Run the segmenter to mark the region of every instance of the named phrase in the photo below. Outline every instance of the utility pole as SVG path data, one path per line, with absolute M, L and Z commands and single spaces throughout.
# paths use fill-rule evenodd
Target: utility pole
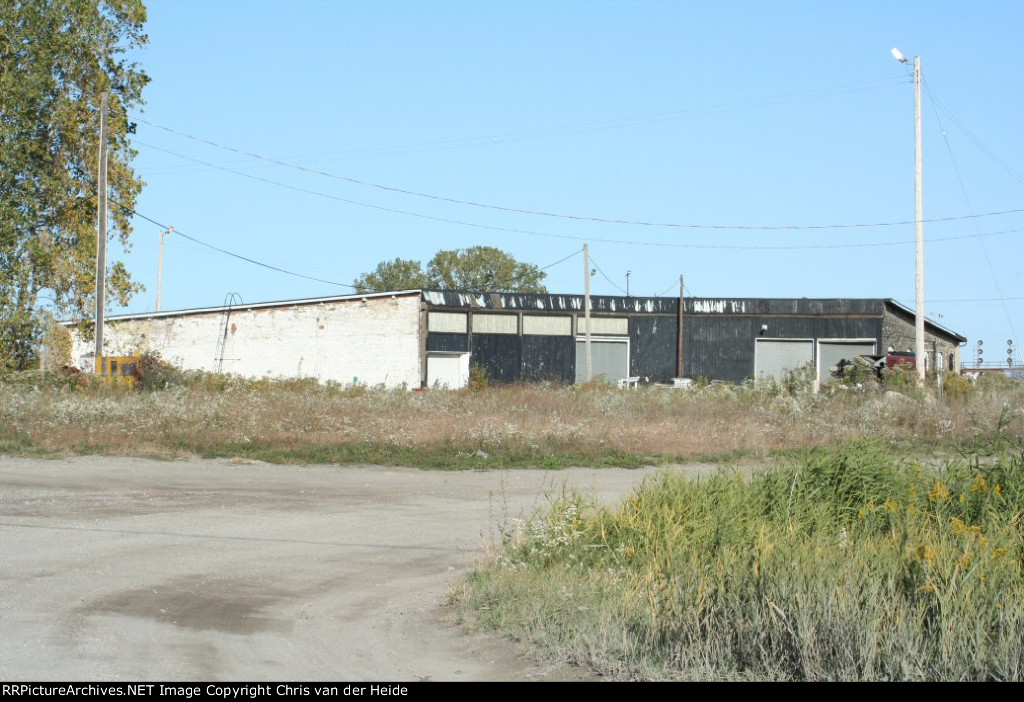
M 96 273 L 95 344 L 95 372 L 99 374 L 103 373 L 103 319 L 105 303 L 105 271 L 107 228 L 107 167 L 108 127 L 107 123 L 108 101 L 108 93 L 101 93 L 98 169 L 97 176 L 98 214 Z
M 161 309 L 162 273 L 164 238 L 168 233 L 173 233 L 174 228 L 170 226 L 167 230 L 161 231 L 159 240 L 158 259 L 158 273 L 156 297 L 156 310 L 158 313 Z
M 919 383 L 923 384 L 925 377 L 925 310 L 924 287 L 924 238 L 922 144 L 921 93 L 921 66 L 920 55 L 913 58 L 913 75 L 915 102 L 915 203 L 916 245 L 915 280 L 916 286 L 915 335 L 915 363 Z M 894 58 L 905 65 L 910 65 L 910 60 L 897 48 L 892 48 L 891 53 Z
M 684 377 L 684 362 L 683 358 L 684 344 L 684 307 L 685 303 L 684 292 L 684 278 L 682 273 L 679 278 L 680 285 L 679 292 L 678 329 L 678 360 L 677 377 L 681 379 Z
M 925 377 L 925 330 L 924 265 L 923 181 L 922 156 L 921 82 L 921 63 L 919 55 L 914 57 L 915 123 L 915 194 L 916 216 L 916 305 L 915 328 L 915 364 L 917 369 L 919 382 L 923 384 Z
M 593 364 L 591 340 L 590 293 L 590 281 L 591 275 L 589 263 L 589 257 L 588 244 L 584 244 L 583 249 L 583 253 L 585 280 L 584 310 L 585 324 L 585 334 L 586 382 L 591 382 L 593 373 Z

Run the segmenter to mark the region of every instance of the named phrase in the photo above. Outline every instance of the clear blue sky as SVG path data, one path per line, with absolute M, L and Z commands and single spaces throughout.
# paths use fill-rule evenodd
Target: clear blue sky
M 914 224 L 824 229 L 729 229 L 906 222 L 914 219 L 913 92 L 910 74 L 889 53 L 892 47 L 923 58 L 924 196 L 926 220 L 1024 209 L 1024 4 L 1015 0 L 970 2 L 805 2 L 395 1 L 190 1 L 149 3 L 149 46 L 137 56 L 151 77 L 136 136 L 137 169 L 147 183 L 137 211 L 203 242 L 307 276 L 348 284 L 383 260 L 399 257 L 427 260 L 438 250 L 488 244 L 545 267 L 589 244 L 595 263 L 594 294 L 619 294 L 629 270 L 632 295 L 676 294 L 681 273 L 691 295 L 759 297 L 892 297 L 914 306 Z M 1024 212 L 926 224 L 927 315 L 971 338 L 964 359 L 973 359 L 976 339 L 985 339 L 986 361 L 1005 361 L 1005 341 L 1024 329 Z M 347 293 L 350 288 L 290 276 L 236 260 L 172 235 L 165 248 L 163 309 L 219 305 L 230 291 L 251 302 Z M 122 257 L 146 290 L 123 312 L 143 312 L 155 307 L 158 226 L 137 218 L 132 250 Z M 346 179 L 488 205 L 602 219 L 715 226 L 709 229 L 622 224 L 515 213 L 385 190 Z M 577 256 L 548 269 L 551 292 L 582 292 L 583 261 Z M 154 125 L 328 175 L 304 171 L 211 146 Z

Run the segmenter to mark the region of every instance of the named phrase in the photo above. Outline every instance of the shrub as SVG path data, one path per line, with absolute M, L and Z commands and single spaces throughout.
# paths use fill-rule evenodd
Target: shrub
M 484 390 L 489 387 L 489 381 L 485 367 L 481 365 L 473 365 L 470 370 L 467 385 L 467 389 L 475 392 Z
M 160 353 L 156 351 L 147 351 L 142 353 L 139 361 L 135 364 L 134 375 L 135 386 L 142 391 L 148 391 L 163 390 L 169 387 L 184 385 L 184 375 L 180 368 L 162 359 Z

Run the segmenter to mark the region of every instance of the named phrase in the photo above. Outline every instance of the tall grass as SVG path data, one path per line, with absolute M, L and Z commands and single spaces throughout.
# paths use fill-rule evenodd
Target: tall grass
M 496 560 L 470 577 L 460 601 L 485 623 L 531 641 L 546 650 L 624 678 L 736 678 L 818 680 L 1017 680 L 1024 678 L 1024 537 L 1024 455 L 1001 434 L 994 455 L 969 454 L 931 471 L 914 462 L 896 459 L 877 442 L 858 442 L 836 449 L 816 449 L 748 480 L 726 473 L 695 481 L 671 472 L 650 481 L 618 509 L 599 508 L 578 497 L 563 498 L 546 517 L 513 525 Z
M 940 451 L 963 443 L 996 421 L 1003 409 L 1024 410 L 1024 389 L 1019 385 L 980 384 L 955 397 L 948 394 L 913 398 L 876 389 L 813 394 L 760 385 L 740 387 L 714 386 L 691 392 L 649 388 L 637 391 L 585 390 L 545 385 L 492 387 L 474 391 L 408 391 L 318 384 L 310 380 L 252 381 L 210 374 L 190 374 L 171 382 L 161 375 L 146 393 L 97 383 L 84 388 L 80 379 L 26 374 L 0 376 L 0 451 L 78 451 L 129 454 L 240 456 L 285 462 L 347 462 L 410 463 L 435 467 L 626 465 L 744 456 L 758 458 L 811 446 L 831 446 L 870 435 L 891 446 L 934 447 Z M 1024 418 L 1014 417 L 1009 430 L 1024 432 Z

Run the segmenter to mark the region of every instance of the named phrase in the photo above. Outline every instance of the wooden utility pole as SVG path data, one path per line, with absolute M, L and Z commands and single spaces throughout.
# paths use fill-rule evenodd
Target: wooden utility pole
M 583 249 L 583 253 L 585 280 L 584 312 L 585 322 L 585 336 L 586 382 L 591 382 L 593 374 L 593 364 L 591 340 L 590 293 L 590 280 L 591 276 L 589 262 L 588 244 L 584 244 Z
M 108 133 L 107 117 L 108 107 L 108 93 L 104 92 L 101 94 L 100 115 L 99 149 L 97 179 L 98 210 L 97 217 L 98 221 L 96 271 L 95 343 L 95 373 L 103 373 L 103 334 L 105 299 L 105 272 L 107 228 L 107 167 Z
M 677 378 L 684 378 L 684 361 L 683 357 L 684 347 L 684 307 L 685 303 L 684 292 L 684 278 L 681 273 L 679 280 L 680 284 L 679 293 L 678 328 L 678 365 L 677 369 L 678 373 Z

